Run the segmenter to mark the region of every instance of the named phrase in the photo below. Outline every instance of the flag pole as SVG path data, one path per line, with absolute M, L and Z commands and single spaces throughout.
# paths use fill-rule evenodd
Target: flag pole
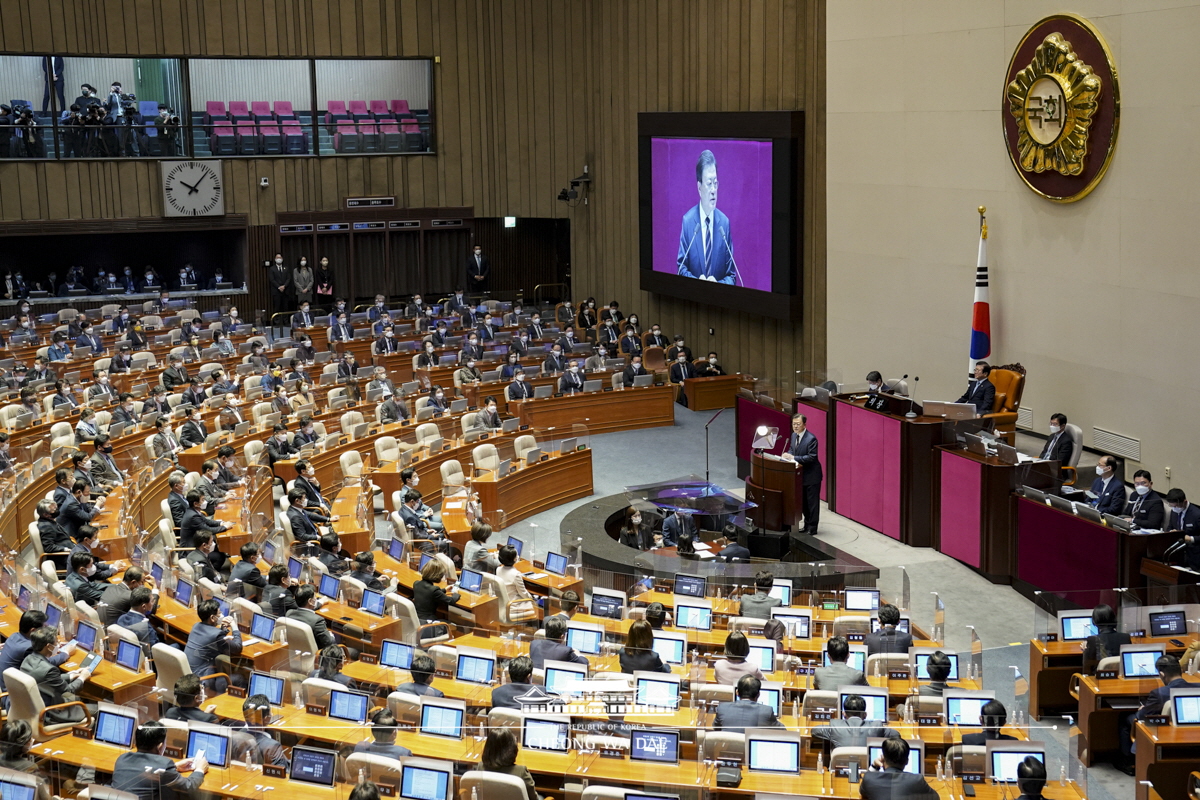
M 988 358 L 991 354 L 989 283 L 986 247 L 988 232 L 986 220 L 986 207 L 981 205 L 977 208 L 980 218 L 978 254 L 976 270 L 968 373 L 973 373 L 974 362 Z

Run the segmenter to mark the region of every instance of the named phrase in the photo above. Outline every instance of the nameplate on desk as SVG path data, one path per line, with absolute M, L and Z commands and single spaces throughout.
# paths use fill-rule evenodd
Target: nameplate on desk
M 238 698 L 246 698 L 246 689 L 230 685 L 226 690 L 230 696 Z
M 1146 630 L 1134 630 L 1128 634 L 1133 638 L 1142 638 L 1146 637 Z
M 822 610 L 840 610 L 840 605 L 836 602 L 823 602 L 821 606 Z
M 609 392 L 614 391 L 614 387 L 610 386 L 608 387 L 604 387 L 603 390 L 605 392 Z
M 801 666 L 794 669 L 796 675 L 811 675 L 815 674 L 815 667 Z
M 1152 725 L 1157 726 L 1170 724 L 1168 716 L 1163 715 L 1148 715 L 1143 718 L 1143 721 L 1148 725 Z
M 984 773 L 966 772 L 963 773 L 960 773 L 958 777 L 965 783 L 984 783 Z
M 885 411 L 888 405 L 887 400 L 884 396 L 878 394 L 874 394 L 867 398 L 864 405 L 867 409 L 879 411 Z
M 601 748 L 598 752 L 599 757 L 604 758 L 612 758 L 623 759 L 626 754 L 623 750 L 615 748 Z
M 1100 670 L 1096 672 L 1096 680 L 1118 679 L 1119 675 L 1118 670 Z
M 389 785 L 385 783 L 375 783 L 380 796 L 389 797 L 393 797 L 397 796 L 397 787 L 393 785 Z
M 263 775 L 266 777 L 280 779 L 286 779 L 287 767 L 271 764 L 263 764 Z
M 521 425 L 519 428 L 520 431 L 524 431 L 528 430 L 530 426 L 526 424 L 527 425 Z
M 73 728 L 72 733 L 75 737 L 89 740 L 93 737 L 90 729 L 85 729 Z
M 861 633 L 847 633 L 847 641 L 852 642 L 861 642 L 865 641 L 865 634 Z
M 322 716 L 326 716 L 326 707 L 318 704 L 314 704 L 306 703 L 305 707 L 307 713 Z
M 168 746 L 164 748 L 163 755 L 171 759 L 181 759 L 183 756 L 183 749 L 178 747 L 172 747 Z
M 940 715 L 935 714 L 933 715 L 918 715 L 917 719 L 918 725 L 927 726 L 936 726 L 941 724 L 941 720 Z
M 553 394 L 554 399 L 555 398 L 560 398 L 564 396 L 564 394 L 560 392 L 558 393 Z
M 1039 636 L 1039 640 L 1046 643 L 1058 641 L 1058 633 L 1047 633 Z
M 371 665 L 378 664 L 378 657 L 374 655 L 366 653 L 361 653 L 359 659 L 362 663 L 371 664 Z
M 832 719 L 834 712 L 831 710 L 815 710 L 809 713 L 810 720 L 821 721 L 827 721 Z
M 489 434 L 487 433 L 482 433 L 479 437 L 480 440 L 485 440 L 489 438 Z
M 902 680 L 906 681 L 910 679 L 911 676 L 909 670 L 888 670 L 888 680 Z

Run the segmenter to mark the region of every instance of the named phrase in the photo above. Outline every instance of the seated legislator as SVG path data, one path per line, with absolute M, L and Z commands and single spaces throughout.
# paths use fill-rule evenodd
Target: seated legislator
M 630 363 L 623 371 L 623 382 L 626 387 L 632 387 L 636 377 L 649 374 L 647 370 L 643 367 L 641 354 L 635 354 L 630 357 Z
M 1119 655 L 1121 646 L 1133 643 L 1131 637 L 1128 633 L 1117 630 L 1118 622 L 1114 609 L 1105 603 L 1094 607 L 1092 614 L 1092 622 L 1098 633 L 1088 637 L 1085 643 L 1083 657 L 1083 671 L 1087 674 L 1094 674 L 1098 662 L 1105 658 Z
M 413 584 L 413 603 L 418 618 L 424 625 L 438 620 L 438 609 L 458 602 L 462 595 L 456 592 L 449 594 L 442 588 L 447 576 L 445 567 L 439 559 L 430 559 L 421 570 L 421 578 Z
M 231 617 L 219 617 L 220 607 L 215 599 L 200 601 L 197 607 L 198 622 L 191 628 L 184 651 L 193 673 L 202 679 L 209 675 L 224 671 L 216 667 L 215 662 L 219 656 L 238 656 L 242 650 L 242 636 L 235 620 Z M 215 678 L 207 683 L 213 691 L 219 693 L 225 690 L 227 681 L 223 678 Z M 236 685 L 244 685 L 244 679 L 239 675 L 234 675 L 233 680 Z
M 1131 527 L 1147 530 L 1162 530 L 1165 526 L 1165 509 L 1162 497 L 1154 491 L 1150 472 L 1144 469 L 1139 469 L 1134 474 L 1134 492 L 1124 512 L 1124 516 L 1131 521 Z
M 1045 446 L 1040 454 L 1040 458 L 1059 461 L 1060 465 L 1069 465 L 1073 449 L 1073 443 L 1067 431 L 1067 418 L 1065 414 L 1057 413 L 1050 416 L 1049 431 L 1049 437 Z
M 762 681 L 751 675 L 744 675 L 736 683 L 736 700 L 732 702 L 725 701 L 718 704 L 713 726 L 717 730 L 745 733 L 747 728 L 784 728 L 782 724 L 777 718 L 773 709 L 769 706 L 758 702 Z
M 854 747 L 866 747 L 868 738 L 877 738 L 900 737 L 899 731 L 886 726 L 886 720 L 867 720 L 866 700 L 861 695 L 853 694 L 845 697 L 841 718 L 831 720 L 827 725 L 815 726 L 812 730 L 812 737 L 830 742 L 830 748 L 849 746 Z
M 747 660 L 750 653 L 750 648 L 748 640 L 744 633 L 736 631 L 727 635 L 725 643 L 725 658 L 716 660 L 714 664 L 714 677 L 716 683 L 727 685 L 735 685 L 742 676 L 750 675 L 762 681 L 763 675 L 758 666 Z
M 872 765 L 872 769 L 861 776 L 860 796 L 865 800 L 936 800 L 939 796 L 935 790 L 927 784 L 923 776 L 905 772 L 909 759 L 910 746 L 904 739 L 897 737 L 887 737 L 882 744 L 882 757 Z
M 755 593 L 751 595 L 742 595 L 739 607 L 739 616 L 760 619 L 770 619 L 770 609 L 781 605 L 781 599 L 769 595 L 774 583 L 774 576 L 770 571 L 761 570 L 755 574 Z
M 817 667 L 814 674 L 814 688 L 827 691 L 833 691 L 844 685 L 867 685 L 867 681 L 863 672 L 847 665 L 850 651 L 847 639 L 842 636 L 834 636 L 827 641 L 826 650 L 830 664 L 827 666 Z
M 472 769 L 487 772 L 492 772 L 515 777 L 524 781 L 526 800 L 542 800 L 536 790 L 534 780 L 527 767 L 516 763 L 519 750 L 518 739 L 512 728 L 504 726 L 490 727 L 480 758 L 480 763 Z
M 526 380 L 526 372 L 522 369 L 518 369 L 512 382 L 507 385 L 505 390 L 508 401 L 521 400 L 532 398 L 534 394 L 534 389 Z
M 332 644 L 322 648 L 317 664 L 317 668 L 310 673 L 309 677 L 316 678 L 340 684 L 352 691 L 358 691 L 357 683 L 342 672 L 345 662 L 345 653 L 340 645 Z
M 969 385 L 965 393 L 955 403 L 970 403 L 974 405 L 978 416 L 992 412 L 995 396 L 995 387 L 988 378 L 992 367 L 986 361 L 976 361 L 974 368 L 974 380 Z
M 894 391 L 894 388 L 885 382 L 880 371 L 872 370 L 866 374 L 867 391 L 871 393 L 890 393 Z
M 365 739 L 357 743 L 354 748 L 354 753 L 362 753 L 396 759 L 405 758 L 413 755 L 409 749 L 396 744 L 398 728 L 396 719 L 392 712 L 386 708 L 382 708 L 372 713 L 370 730 L 373 737 L 369 740 Z
M 1170 532 L 1181 534 L 1184 552 L 1184 564 L 1190 569 L 1200 572 L 1200 536 L 1197 535 L 1200 530 L 1200 507 L 1189 504 L 1185 491 L 1173 487 L 1166 496 L 1166 501 L 1171 510 L 1167 525 Z
M 559 392 L 566 394 L 570 394 L 582 391 L 584 380 L 578 360 L 571 359 L 567 369 L 562 375 L 559 382 Z
M 913 640 L 911 634 L 900 631 L 896 628 L 900 621 L 900 612 L 893 604 L 884 603 L 879 606 L 878 614 L 880 630 L 867 634 L 864 641 L 867 646 L 868 655 L 873 655 L 877 653 L 907 653 L 909 648 L 913 646 Z
M 714 377 L 727 375 L 725 371 L 718 363 L 718 354 L 715 352 L 709 352 L 705 360 L 695 367 L 699 377 Z
M 1099 512 L 1117 516 L 1123 513 L 1126 505 L 1126 495 L 1123 481 L 1117 478 L 1117 461 L 1115 457 L 1110 455 L 1104 455 L 1099 458 L 1096 469 L 1097 477 L 1091 485 L 1091 493 L 1096 495 L 1095 506 Z
M 317 647 L 323 649 L 334 644 L 334 637 L 328 630 L 324 618 L 315 613 L 316 604 L 316 590 L 310 583 L 298 587 L 295 593 L 295 600 L 296 608 L 289 610 L 286 614 L 287 619 L 292 619 L 309 626 L 312 630 Z
M 646 620 L 636 620 L 630 626 L 624 647 L 619 652 L 620 669 L 622 673 L 632 674 L 636 671 L 646 671 L 667 673 L 671 671 L 670 665 L 664 663 L 658 653 L 653 650 L 653 630 Z M 550 616 L 547 621 L 555 618 Z
M 1043 800 L 1043 793 L 1047 780 L 1047 771 L 1043 761 L 1034 756 L 1026 756 L 1017 767 L 1017 791 L 1021 792 L 1016 800 Z
M 265 610 L 270 606 L 270 612 L 277 617 L 286 615 L 289 611 L 298 608 L 295 597 L 295 587 L 291 582 L 291 578 L 286 564 L 275 564 L 269 569 L 267 578 L 268 584 L 264 591 L 261 604 Z
M 158 720 L 148 720 L 136 728 L 135 735 L 136 752 L 121 753 L 116 760 L 112 775 L 112 785 L 121 791 L 130 793 L 139 800 L 172 800 L 176 798 L 189 797 L 201 787 L 209 766 L 203 755 L 190 759 L 175 761 L 163 755 L 167 736 L 165 727 Z M 190 769 L 191 773 L 185 778 L 179 774 Z
M 198 676 L 192 673 L 188 673 L 178 678 L 175 683 L 174 690 L 176 705 L 166 710 L 163 716 L 167 719 L 183 722 L 199 722 L 213 724 L 221 724 L 221 719 L 207 710 L 200 708 L 203 697 L 203 690 Z
M 553 616 L 545 619 L 544 630 L 545 638 L 533 640 L 530 644 L 530 658 L 535 669 L 543 669 L 547 660 L 569 662 L 587 665 L 590 663 L 586 657 L 577 653 L 573 648 L 563 642 L 567 627 L 567 622 L 560 617 Z
M 397 686 L 396 691 L 403 693 L 439 698 L 444 697 L 444 693 L 431 685 L 436 671 L 436 666 L 433 658 L 423 652 L 413 655 L 410 671 L 411 681 Z
M 965 734 L 962 737 L 962 745 L 967 746 L 985 746 L 990 741 L 1015 740 L 1016 737 L 999 732 L 1007 721 L 1007 712 L 1005 707 L 1000 701 L 993 699 L 982 706 L 981 713 L 982 732 Z
M 928 684 L 921 685 L 919 689 L 920 696 L 939 697 L 943 696 L 951 669 L 950 657 L 939 649 L 929 656 L 927 663 L 927 670 L 930 680 Z
M 552 698 L 540 687 L 530 683 L 533 667 L 532 660 L 528 656 L 522 655 L 509 660 L 507 667 L 509 683 L 496 686 L 491 693 L 491 708 L 505 708 L 521 710 L 521 698 L 530 703 L 540 703 L 549 702 Z

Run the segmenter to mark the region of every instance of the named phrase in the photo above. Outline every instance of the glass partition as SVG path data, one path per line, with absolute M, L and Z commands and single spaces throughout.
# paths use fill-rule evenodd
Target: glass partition
M 322 154 L 399 153 L 425 153 L 433 151 L 431 62 L 426 59 L 389 60 L 330 60 L 316 60 L 317 152 Z

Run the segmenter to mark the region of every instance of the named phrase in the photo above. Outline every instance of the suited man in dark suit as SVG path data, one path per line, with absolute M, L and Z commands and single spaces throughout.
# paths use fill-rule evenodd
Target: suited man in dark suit
M 718 185 L 716 159 L 711 150 L 703 150 L 696 163 L 696 179 L 699 202 L 685 213 L 682 220 L 677 261 L 677 274 L 683 277 L 700 279 L 732 285 L 737 282 L 735 260 L 733 254 L 729 218 L 716 207 Z
M 254 599 L 266 588 L 267 582 L 266 578 L 258 568 L 259 548 L 252 541 L 242 545 L 239 552 L 240 560 L 234 565 L 230 575 L 230 580 L 242 581 L 243 590 L 248 598 Z M 254 587 L 251 590 L 245 587 Z
M 550 617 L 545 620 L 544 625 L 545 638 L 533 640 L 530 645 L 530 657 L 533 668 L 538 669 L 544 668 L 545 660 L 560 661 L 589 665 L 588 659 L 563 642 L 567 627 L 566 621 L 560 617 Z
M 1074 444 L 1067 430 L 1067 418 L 1065 414 L 1055 413 L 1050 417 L 1049 438 L 1040 455 L 1041 459 L 1058 460 L 1061 466 L 1070 466 Z M 1060 470 L 1060 477 L 1065 480 L 1069 473 L 1065 470 Z
M 282 423 L 276 423 L 273 428 L 273 435 L 266 443 L 269 461 L 272 467 L 277 461 L 287 459 L 299 453 L 299 449 L 287 440 L 287 427 Z
M 97 503 L 90 502 L 88 498 L 89 490 L 88 483 L 82 480 L 75 480 L 72 486 L 71 495 L 58 511 L 57 521 L 73 540 L 77 538 L 79 530 L 82 526 L 90 524 L 93 518 L 103 510 L 103 498 Z M 46 546 L 43 540 L 43 545 L 46 552 L 50 552 L 51 548 Z
M 1166 502 L 1170 508 L 1167 524 L 1167 531 L 1183 534 L 1184 563 L 1191 569 L 1200 571 L 1200 507 L 1189 504 L 1186 495 L 1182 489 L 1172 488 L 1166 496 Z
M 1044 762 L 1033 756 L 1026 756 L 1017 767 L 1017 788 L 1020 794 L 1017 800 L 1042 800 L 1047 777 L 1047 772 Z M 963 736 L 964 744 L 967 737 Z
M 992 367 L 986 361 L 977 361 L 974 368 L 974 380 L 968 387 L 967 391 L 955 403 L 970 403 L 975 406 L 977 415 L 981 415 L 992 412 L 995 396 L 995 386 L 987 379 Z
M 1094 502 L 1097 510 L 1103 513 L 1120 516 L 1124 510 L 1126 503 L 1126 494 L 1123 482 L 1117 475 L 1118 462 L 1114 456 L 1104 455 L 1099 458 L 1096 470 L 1098 476 L 1091 485 L 1091 491 L 1097 498 Z
M 354 330 L 348 323 L 348 316 L 344 311 L 338 315 L 336 324 L 332 326 L 331 337 L 331 341 L 348 341 L 354 339 Z
M 573 393 L 582 391 L 584 380 L 580 370 L 580 366 L 578 360 L 571 360 L 566 371 L 562 375 L 559 382 L 559 391 L 563 393 Z
M 772 708 L 758 702 L 762 682 L 752 675 L 743 675 L 738 681 L 736 686 L 737 698 L 734 702 L 725 701 L 718 704 L 714 724 L 715 729 L 740 733 L 745 733 L 746 728 L 784 728 L 777 718 Z
M 888 603 L 884 603 L 879 606 L 878 614 L 880 625 L 879 630 L 866 635 L 864 642 L 867 647 L 868 656 L 878 653 L 907 653 L 913 642 L 911 634 L 898 630 L 896 626 L 900 621 L 900 613 L 897 607 Z
M 479 334 L 473 331 L 469 334 L 467 342 L 460 351 L 458 359 L 460 363 L 465 363 L 472 360 L 479 361 L 483 360 L 483 348 L 479 342 Z
M 842 636 L 834 636 L 827 641 L 826 650 L 830 664 L 827 666 L 817 667 L 814 674 L 814 688 L 825 691 L 836 690 L 839 686 L 850 685 L 867 685 L 867 681 L 863 672 L 848 665 L 849 651 L 849 645 L 847 639 Z
M 963 746 L 986 746 L 988 741 L 1012 740 L 1017 738 L 1000 732 L 1007 721 L 1007 712 L 1004 706 L 1000 701 L 992 699 L 981 708 L 981 720 L 983 731 L 978 733 L 963 734 L 962 739 Z
M 294 329 L 304 329 L 313 327 L 314 323 L 314 318 L 311 313 L 309 303 L 305 302 L 301 304 L 299 311 L 293 314 L 291 321 L 291 327 Z
M 520 400 L 532 398 L 534 394 L 534 388 L 527 382 L 524 370 L 519 370 L 515 375 L 513 380 L 506 388 L 507 396 L 509 400 Z
M 474 247 L 472 255 L 468 258 L 466 267 L 467 283 L 470 290 L 476 292 L 486 291 L 488 284 L 488 279 L 490 272 L 490 260 L 482 254 L 482 249 L 478 244 Z
M 52 89 L 57 98 L 58 103 L 57 108 L 59 112 L 65 111 L 68 107 L 65 102 L 64 89 L 64 59 L 60 56 L 54 55 L 41 57 L 41 67 L 44 74 L 45 86 L 42 107 L 42 115 L 49 114 Z
M 184 650 L 193 674 L 201 678 L 222 671 L 215 666 L 218 656 L 236 656 L 242 652 L 242 636 L 233 617 L 220 617 L 220 607 L 215 599 L 200 601 L 197 607 L 198 621 L 191 630 Z M 218 678 L 204 683 L 215 692 L 223 692 L 227 683 L 224 678 Z M 240 683 L 239 676 L 234 678 L 235 683 Z
M 316 590 L 310 583 L 299 587 L 295 594 L 297 608 L 288 611 L 286 617 L 302 623 L 312 628 L 317 647 L 322 649 L 335 643 L 333 635 L 329 632 L 324 619 L 315 613 L 315 605 Z
M 186 494 L 186 500 L 188 507 L 182 518 L 180 526 L 181 530 L 178 543 L 180 548 L 193 548 L 197 546 L 196 534 L 200 531 L 205 530 L 215 535 L 232 527 L 232 523 L 227 521 L 218 521 L 210 518 L 201 511 L 207 498 L 195 489 Z
M 803 471 L 802 482 L 804 493 L 804 525 L 803 532 L 815 535 L 817 531 L 820 511 L 820 486 L 823 479 L 823 471 L 818 456 L 818 443 L 816 437 L 806 427 L 806 415 L 797 414 L 792 417 L 792 434 L 782 457 L 798 464 Z
M 663 334 L 659 325 L 655 324 L 645 338 L 644 343 L 646 347 L 658 347 L 667 348 L 670 343 L 669 339 Z
M 872 765 L 872 770 L 863 774 L 860 789 L 860 796 L 866 800 L 935 800 L 939 796 L 921 775 L 904 772 L 908 763 L 910 747 L 904 739 L 897 737 L 885 738 L 882 744 L 882 757 Z
M 541 322 L 540 315 L 536 312 L 531 316 L 531 321 L 526 330 L 530 340 L 537 341 L 541 340 L 549 335 L 549 329 L 544 327 Z
M 177 387 L 183 386 L 189 382 L 189 377 L 186 369 L 183 365 L 182 357 L 176 354 L 169 357 L 170 366 L 163 372 L 161 377 L 162 383 L 168 392 L 175 391 Z
M 649 374 L 642 364 L 642 356 L 639 354 L 635 354 L 630 357 L 630 363 L 623 371 L 623 382 L 625 387 L 632 387 L 637 376 Z
M 663 544 L 668 547 L 676 546 L 683 535 L 690 535 L 694 539 L 697 535 L 697 528 L 695 520 L 691 515 L 675 510 L 664 519 L 662 529 Z
M 551 351 L 543 363 L 543 371 L 547 373 L 560 373 L 564 372 L 567 366 L 567 362 L 563 354 L 563 349 L 561 343 L 556 342 Z
M 507 708 L 520 710 L 522 705 L 518 698 L 526 697 L 528 702 L 551 702 L 553 698 L 540 687 L 529 683 L 533 668 L 531 658 L 523 655 L 510 660 L 507 667 L 510 682 L 493 688 L 491 695 L 491 708 Z
M 180 428 L 180 441 L 185 448 L 203 444 L 208 436 L 208 431 L 202 420 L 201 412 L 199 408 L 195 408 L 192 412 L 190 419 Z
M 856 694 L 846 696 L 842 708 L 842 718 L 831 720 L 828 725 L 817 726 L 812 729 L 812 737 L 828 741 L 831 749 L 845 746 L 866 747 L 868 738 L 900 737 L 899 732 L 883 724 L 885 721 L 867 720 L 866 703 L 862 696 Z
M 670 367 L 670 379 L 672 383 L 681 384 L 684 380 L 696 377 L 696 373 L 695 368 L 684 353 L 680 352 Z M 680 392 L 680 402 L 686 406 L 686 401 L 684 393 Z
M 52 661 L 58 640 L 57 632 L 53 628 L 43 627 L 29 633 L 30 652 L 20 665 L 20 670 L 33 678 L 36 682 L 46 709 L 74 699 L 73 695 L 91 678 L 92 670 L 75 670 L 65 673 Z M 84 709 L 78 706 L 45 711 L 45 722 L 53 724 L 80 722 L 85 718 Z
M 1151 475 L 1146 469 L 1138 469 L 1134 475 L 1134 489 L 1123 515 L 1131 521 L 1133 527 L 1148 530 L 1163 530 L 1166 520 L 1165 507 L 1161 496 L 1153 490 Z
M 303 505 L 306 501 L 303 489 L 294 487 L 288 494 L 288 498 L 290 506 L 286 514 L 292 528 L 294 537 L 298 541 L 308 542 L 319 540 L 321 534 L 316 524 L 304 509 Z

